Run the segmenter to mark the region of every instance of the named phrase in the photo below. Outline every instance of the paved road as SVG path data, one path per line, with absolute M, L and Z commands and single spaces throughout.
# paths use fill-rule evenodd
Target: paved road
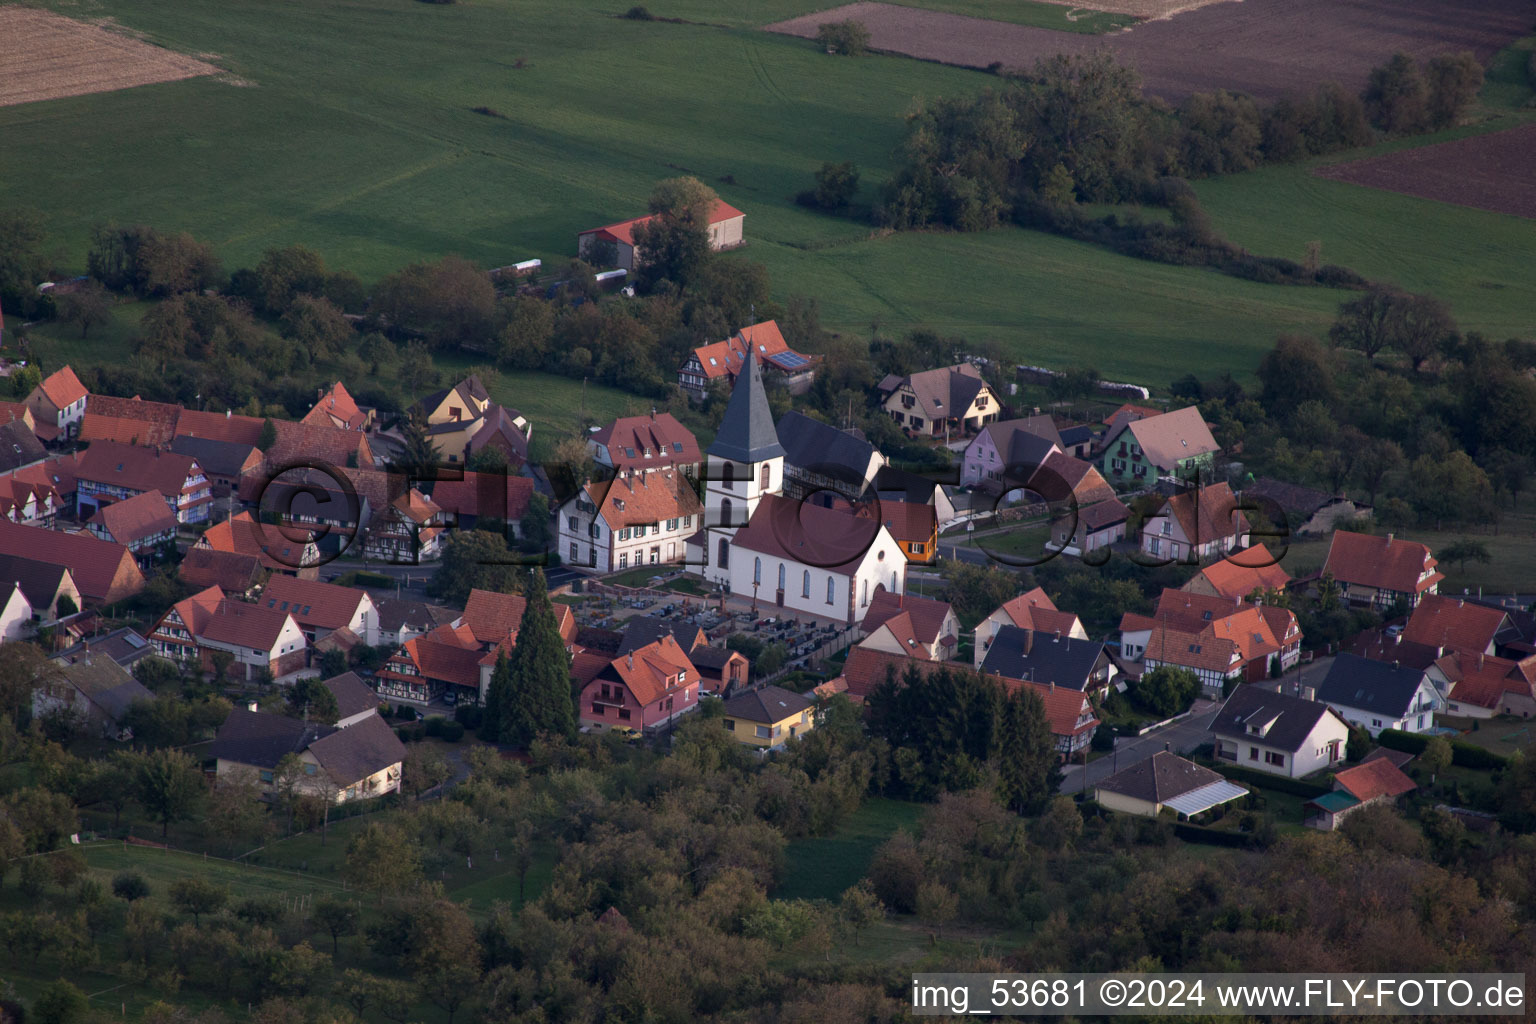
M 1196 703 L 1196 713 L 1190 717 L 1141 737 L 1119 739 L 1114 753 L 1090 762 L 1086 767 L 1087 778 L 1085 783 L 1084 766 L 1080 763 L 1065 768 L 1061 793 L 1076 794 L 1108 777 L 1116 771 L 1136 763 L 1167 747 L 1177 753 L 1187 753 L 1208 740 L 1210 726 L 1219 708 L 1219 702 L 1201 700 Z

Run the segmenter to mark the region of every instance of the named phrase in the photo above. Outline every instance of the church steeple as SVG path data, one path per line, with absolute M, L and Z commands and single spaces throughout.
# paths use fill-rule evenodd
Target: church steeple
M 742 368 L 735 383 L 716 438 L 707 450 L 707 454 L 722 459 L 751 464 L 786 455 L 779 441 L 757 362 L 748 342 Z

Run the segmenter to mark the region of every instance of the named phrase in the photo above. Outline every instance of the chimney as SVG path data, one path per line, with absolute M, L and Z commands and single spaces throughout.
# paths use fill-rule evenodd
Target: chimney
M 1484 667 L 1484 662 L 1485 652 L 1478 652 L 1478 667 L 1480 671 Z
M 1390 546 L 1394 538 L 1394 534 L 1390 532 L 1386 534 L 1386 538 L 1387 546 Z
M 1059 643 L 1061 639 L 1061 632 L 1058 628 L 1055 632 L 1053 642 Z
M 232 415 L 232 411 L 230 410 L 226 410 L 226 420 L 230 419 Z
M 1165 740 L 1164 749 L 1165 752 L 1171 752 L 1171 746 L 1170 742 L 1166 741 Z
M 627 657 L 627 668 L 633 670 L 633 653 L 631 652 Z
M 258 703 L 253 700 L 247 703 L 247 710 L 255 714 L 258 710 Z
M 1301 689 L 1301 695 L 1302 699 L 1309 701 L 1315 700 L 1315 688 L 1311 686 L 1303 686 Z

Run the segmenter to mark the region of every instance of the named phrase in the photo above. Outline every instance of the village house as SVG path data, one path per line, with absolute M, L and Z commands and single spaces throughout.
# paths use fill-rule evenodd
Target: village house
M 1027 689 L 1037 695 L 1044 706 L 1048 725 L 1060 760 L 1065 762 L 1087 749 L 1100 722 L 1088 693 L 1077 689 L 1048 682 L 1002 678 L 998 680 L 1011 695 Z
M 378 644 L 399 647 L 411 638 L 425 634 L 442 625 L 450 623 L 461 615 L 460 611 L 444 606 L 402 598 L 382 598 L 377 601 Z
M 727 648 L 711 646 L 701 628 L 649 616 L 634 616 L 627 620 L 622 633 L 615 633 L 613 645 L 604 644 L 602 650 L 614 655 L 627 654 L 669 635 L 673 637 L 698 672 L 701 695 L 730 696 L 746 686 L 749 678 L 750 665 L 744 654 Z
M 425 703 L 442 698 L 456 705 L 461 700 L 471 704 L 477 701 L 480 690 L 482 651 L 469 628 L 461 623 L 448 623 L 436 627 L 424 634 L 408 638 L 375 676 L 381 697 Z
M 128 397 L 91 395 L 77 434 L 80 440 L 91 443 L 110 441 L 122 444 L 154 448 L 164 447 L 173 439 L 182 409 L 179 405 L 145 400 L 138 396 Z
M 696 709 L 700 687 L 696 670 L 674 638 L 669 635 L 638 649 L 611 659 L 594 673 L 587 675 L 589 662 L 583 661 L 583 673 L 575 677 L 580 691 L 578 706 L 580 721 L 585 728 L 602 731 L 617 727 L 627 727 L 643 732 L 653 732 L 667 726 L 683 715 Z
M 120 501 L 102 505 L 87 522 L 87 529 L 97 538 L 125 546 L 144 562 L 158 555 L 165 546 L 174 542 L 178 519 L 159 490 L 149 490 Z
M 1266 548 L 1255 545 L 1232 553 L 1205 566 L 1181 588 L 1187 592 L 1232 600 L 1242 600 L 1267 591 L 1283 592 L 1290 585 L 1291 577 Z
M 1428 677 L 1445 700 L 1445 713 L 1462 718 L 1485 719 L 1501 715 L 1529 718 L 1536 712 L 1536 654 L 1518 660 L 1482 654 L 1452 651 L 1438 658 L 1427 670 Z
M 948 602 L 882 590 L 872 598 L 869 608 L 859 626 L 861 646 L 909 656 L 943 661 L 954 657 L 960 632 L 959 620 Z
M 669 413 L 658 413 L 653 409 L 649 416 L 622 417 L 603 427 L 593 430 L 588 440 L 588 446 L 597 465 L 613 470 L 616 476 L 651 469 L 671 468 L 690 477 L 697 477 L 701 460 L 700 448 L 694 435 Z
M 376 469 L 377 461 L 366 434 L 327 425 L 284 420 L 271 420 L 276 438 L 265 452 L 264 473 L 274 478 L 285 471 L 299 467 Z
M 176 574 L 184 584 L 194 590 L 203 590 L 215 585 L 228 594 L 249 598 L 268 576 L 258 556 L 194 546 L 184 553 Z
M 264 587 L 259 603 L 270 609 L 290 614 L 303 632 L 307 643 L 313 644 L 334 632 L 346 630 L 370 646 L 380 643 L 378 612 L 370 595 L 364 590 L 288 576 L 273 576 Z
M 1096 785 L 1094 798 L 1102 807 L 1117 812 L 1156 818 L 1165 807 L 1185 819 L 1246 796 L 1249 792 L 1245 787 L 1228 781 L 1218 773 L 1168 751 L 1160 751 L 1150 757 L 1112 775 Z
M 1075 614 L 1059 611 L 1042 588 L 1037 587 L 1004 603 L 977 626 L 975 634 L 974 666 L 980 667 L 994 639 L 1003 627 L 1010 626 L 1052 635 L 1059 634 L 1086 642 L 1088 635 L 1081 622 Z
M 222 651 L 231 656 L 231 669 L 236 679 L 245 682 L 256 681 L 264 670 L 279 680 L 305 667 L 307 641 L 290 613 L 226 597 L 217 587 L 211 587 L 174 605 L 157 623 L 149 638 L 157 653 L 205 672 L 214 670 L 214 652 Z
M 957 513 L 953 502 L 944 485 L 929 477 L 890 465 L 886 463 L 877 470 L 875 478 L 875 493 L 880 502 L 904 502 L 910 504 L 924 504 L 932 506 L 937 523 L 943 524 L 956 518 Z M 833 502 L 819 502 L 830 507 Z
M 349 724 L 328 725 L 236 707 L 221 726 L 209 750 L 220 778 L 244 774 L 253 777 L 265 799 L 274 799 L 285 786 L 291 785 L 296 792 L 336 804 L 381 796 L 399 791 L 405 748 L 388 724 L 371 708 L 364 714 L 348 716 Z M 290 754 L 297 758 L 297 776 L 291 780 L 281 779 L 283 759 Z M 338 696 L 338 705 L 347 710 L 342 698 L 353 688 L 347 687 Z M 326 681 L 329 688 L 336 680 Z
M 722 725 L 738 742 L 762 751 L 779 750 L 789 741 L 810 732 L 815 726 L 814 703 L 806 698 L 776 686 L 766 686 L 748 691 L 726 701 L 723 708 Z
M 527 419 L 515 410 L 509 410 L 491 401 L 488 391 L 477 375 L 471 374 L 450 387 L 434 393 L 420 400 L 413 408 L 424 420 L 428 437 L 449 465 L 466 464 L 474 454 L 488 447 L 501 451 L 510 466 L 519 466 L 527 461 L 531 427 Z
M 1130 508 L 1113 496 L 1058 516 L 1051 521 L 1051 546 L 1069 556 L 1081 557 L 1091 552 L 1111 546 L 1124 540 L 1131 513 Z
M 954 664 L 930 660 L 856 645 L 849 649 L 840 677 L 835 680 L 850 700 L 860 703 L 889 677 L 900 686 L 909 670 L 925 676 L 941 670 L 956 668 Z
M 64 565 L 19 555 L 0 555 L 0 579 L 16 585 L 21 589 L 29 609 L 29 615 L 40 624 L 50 624 L 59 618 L 74 614 L 83 608 L 83 600 L 69 569 Z
M 143 448 L 111 441 L 96 441 L 79 457 L 75 469 L 77 484 L 77 514 L 82 520 L 89 519 L 100 507 L 150 491 L 159 491 L 178 523 L 200 523 L 208 521 L 212 495 L 211 484 L 194 457 L 156 449 Z
M 49 458 L 47 451 L 24 420 L 13 419 L 0 424 L 0 475 L 9 474 L 21 468 L 39 463 Z
M 782 416 L 776 425 L 776 436 L 784 452 L 782 495 L 788 498 L 829 505 L 834 497 L 853 500 L 874 489 L 880 472 L 887 464 L 887 458 L 857 430 L 843 430 L 791 409 Z
M 1004 625 L 998 630 L 981 665 L 981 672 L 1008 680 L 1018 680 L 1063 687 L 1093 696 L 1105 693 L 1118 673 L 1118 667 L 1102 642 L 1075 638 L 1068 634 L 1046 633 Z
M 1192 562 L 1208 562 L 1231 553 L 1247 543 L 1248 522 L 1238 507 L 1238 500 L 1226 483 L 1217 483 L 1202 488 L 1188 490 L 1165 499 L 1161 507 L 1147 518 L 1141 532 L 1141 550 L 1152 556 Z
M 882 403 L 884 410 L 911 435 L 935 438 L 948 438 L 951 433 L 970 434 L 997 420 L 1002 409 L 977 368 L 968 362 L 951 366 L 923 371 L 905 376 L 889 375 L 879 383 L 878 390 L 885 396 Z
M 33 417 L 37 437 L 46 443 L 72 439 L 79 433 L 79 424 L 85 413 L 89 393 L 70 367 L 66 365 L 43 379 L 26 398 L 26 404 Z
M 58 715 L 68 718 L 75 729 L 103 739 L 130 740 L 133 732 L 124 724 L 132 703 L 139 700 L 152 701 L 155 695 L 140 683 L 121 665 L 111 657 L 86 655 L 73 662 L 53 662 L 32 695 L 32 712 L 34 719 Z
M 42 526 L 52 524 L 59 512 L 68 508 L 55 487 L 45 483 L 28 482 L 22 478 L 22 473 L 39 467 L 33 466 L 0 478 L 0 518 L 19 525 Z
M 1198 409 L 1193 406 L 1171 412 L 1123 420 L 1118 425 L 1109 427 L 1097 466 L 1104 478 L 1113 484 L 1149 487 L 1165 477 L 1189 482 L 1203 479 L 1213 468 L 1215 454 L 1220 450 Z
M 1248 685 L 1238 686 L 1219 710 L 1211 725 L 1215 757 L 1257 770 L 1298 779 L 1322 769 L 1329 769 L 1343 760 L 1349 725 L 1325 704 Z
M 33 610 L 19 582 L 0 583 L 0 638 L 6 641 L 29 639 L 35 631 Z
M 1428 547 L 1420 543 L 1396 539 L 1392 533 L 1380 536 L 1338 530 L 1332 536 L 1322 573 L 1332 576 L 1348 604 L 1385 610 L 1401 599 L 1412 609 L 1426 595 L 1435 594 L 1444 575 L 1436 569 L 1437 564 Z
M 813 384 L 817 358 L 797 352 L 789 347 L 775 321 L 770 320 L 741 328 L 726 339 L 695 348 L 679 370 L 678 385 L 693 398 L 701 399 L 717 386 L 732 390 L 748 356 L 761 372 L 781 382 L 791 394 L 804 394 Z
M 527 514 L 535 487 L 532 478 L 496 472 L 450 471 L 441 472 L 438 479 L 430 483 L 429 499 L 439 509 L 438 522 L 450 530 L 470 530 L 498 524 L 509 542 L 522 537 L 522 520 Z
M 92 658 L 105 658 L 113 661 L 123 668 L 132 671 L 135 665 L 154 653 L 146 638 L 130 627 L 122 627 L 107 633 L 92 633 L 71 646 L 51 656 L 50 660 L 67 664 L 72 664 Z
M 1425 670 L 1370 660 L 1342 651 L 1333 660 L 1326 675 L 1316 688 L 1316 699 L 1326 704 L 1348 722 L 1365 730 L 1374 738 L 1385 728 L 1422 734 L 1434 727 L 1434 713 L 1444 709 L 1444 702 Z
M 413 487 L 386 504 L 379 506 L 368 521 L 363 550 L 364 557 L 396 564 L 416 564 L 437 559 L 441 554 L 445 529 L 439 525 L 443 520 L 442 509 L 420 491 Z
M 1377 758 L 1339 772 L 1333 776 L 1333 791 L 1307 801 L 1303 808 L 1306 826 L 1328 831 L 1336 829 L 1348 815 L 1373 804 L 1395 802 L 1399 797 L 1416 789 L 1416 784 L 1388 759 Z
M 25 466 L 14 471 L 6 478 L 13 482 L 12 497 L 25 506 L 29 494 L 34 495 L 37 501 L 36 516 L 38 522 L 51 522 L 55 513 L 68 513 L 75 508 L 78 488 L 75 472 L 78 461 L 77 454 L 55 456 L 43 462 Z M 43 507 L 45 495 L 52 512 Z
M 668 468 L 655 471 L 641 471 L 605 481 L 590 481 L 559 509 L 558 549 L 567 564 L 612 572 L 632 567 L 666 565 L 683 561 L 688 540 L 702 524 L 703 508 L 686 476 Z
M 1506 645 L 1520 642 L 1521 636 L 1506 610 L 1444 595 L 1426 593 L 1414 608 L 1402 632 L 1402 641 L 1428 647 L 1471 654 L 1504 654 Z
M 38 441 L 35 432 L 36 424 L 29 407 L 25 401 L 10 401 L 0 400 L 0 422 L 9 423 L 13 422 L 21 424 L 29 433 L 34 441 Z
M 1165 589 L 1152 616 L 1126 612 L 1121 619 L 1121 654 L 1128 659 L 1140 659 L 1144 673 L 1165 665 L 1189 670 L 1199 678 L 1206 696 L 1220 698 L 1231 681 L 1259 681 L 1289 669 L 1299 660 L 1301 633 L 1295 614 L 1285 608 L 1203 596 L 1184 591 Z
M 139 593 L 146 581 L 132 553 L 122 545 L 100 540 L 87 533 L 68 533 L 0 521 L 0 555 L 16 556 L 67 568 L 82 602 L 91 605 L 109 605 Z
M 1052 451 L 1062 452 L 1062 440 L 1051 418 L 1044 415 L 1035 415 L 1027 418 L 992 422 L 983 427 L 963 452 L 960 486 L 1004 489 L 1008 483 L 1020 484 L 1028 480 Z
M 257 557 L 263 569 L 274 574 L 293 575 L 308 579 L 317 579 L 321 557 L 310 531 L 288 525 L 267 524 L 259 522 L 246 510 L 208 528 L 199 538 L 194 547 Z
M 360 408 L 342 382 L 337 381 L 329 388 L 320 390 L 316 403 L 299 422 L 328 426 L 340 429 L 365 432 L 373 426 L 374 410 Z
M 922 565 L 934 562 L 938 554 L 938 522 L 935 508 L 931 504 L 882 500 L 878 504 L 879 517 L 908 562 Z
M 645 261 L 644 253 L 638 247 L 635 230 L 653 220 L 655 215 L 647 215 L 580 232 L 577 236 L 577 254 L 580 259 L 600 265 L 610 263 L 614 267 L 631 273 Z M 710 210 L 708 227 L 709 245 L 714 252 L 744 246 L 744 213 L 716 198 Z
M 1159 416 L 1163 414 L 1163 410 L 1147 406 L 1138 405 L 1133 403 L 1124 403 L 1101 420 L 1106 430 L 1106 434 L 1111 435 L 1125 424 L 1137 420 Z
M 215 499 L 239 493 L 243 481 L 259 473 L 264 463 L 263 454 L 254 446 L 195 436 L 179 436 L 170 441 L 170 450 L 178 454 L 193 457 L 211 484 Z
M 1093 425 L 1082 424 L 1059 428 L 1060 446 L 1065 454 L 1083 460 L 1089 460 L 1099 437 Z
M 225 443 L 253 447 L 260 447 L 266 420 L 260 417 L 237 415 L 229 411 L 215 412 L 184 409 L 179 410 L 175 426 L 175 438 L 196 437 L 221 441 Z M 275 430 L 279 421 L 273 420 Z

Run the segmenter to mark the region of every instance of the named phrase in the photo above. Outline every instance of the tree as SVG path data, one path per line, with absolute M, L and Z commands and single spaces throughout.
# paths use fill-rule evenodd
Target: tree
M 1387 474 L 1395 471 L 1403 465 L 1405 461 L 1402 449 L 1398 443 L 1389 439 L 1372 437 L 1359 447 L 1354 460 L 1354 470 L 1357 480 L 1368 492 L 1370 504 L 1374 505 L 1381 485 Z
M 446 781 L 452 774 L 451 766 L 436 748 L 419 744 L 412 744 L 408 750 L 403 765 L 403 786 L 419 799 L 421 794 Z
M 542 734 L 574 738 L 577 724 L 576 709 L 570 679 L 570 660 L 553 613 L 543 572 L 535 567 L 526 577 L 523 592 L 527 602 L 516 643 L 509 657 L 512 699 L 502 740 L 524 748 Z
M 1082 816 L 1072 798 L 1064 795 L 1057 795 L 1052 798 L 1045 812 L 1037 822 L 1036 835 L 1040 842 L 1048 848 L 1059 852 L 1071 848 L 1081 835 L 1083 828 Z
M 837 912 L 839 923 L 852 934 L 855 946 L 859 945 L 860 936 L 869 927 L 884 917 L 884 908 L 868 879 L 862 879 L 854 885 L 845 890 L 837 903 Z
M 264 421 L 255 447 L 264 452 L 272 448 L 277 442 L 277 434 L 275 424 L 269 416 Z
M 1007 699 L 997 730 L 996 747 L 992 757 L 998 775 L 998 797 L 1001 803 L 1017 813 L 1036 813 L 1056 791 L 1061 777 L 1055 763 L 1057 759 L 1055 742 L 1042 700 L 1031 688 L 1022 687 Z
M 221 277 L 221 266 L 210 245 L 200 242 L 186 232 L 171 235 L 152 232 L 142 242 L 136 254 L 135 265 L 138 292 L 148 297 L 163 297 L 189 292 L 200 292 L 217 284 Z
M 519 520 L 519 549 L 526 553 L 536 554 L 545 552 L 549 549 L 551 538 L 551 511 L 548 499 L 541 492 L 535 491 L 530 495 L 526 510 Z
M 975 565 L 957 560 L 948 560 L 944 567 L 946 580 L 945 587 L 946 596 L 964 627 L 973 627 L 1018 592 L 1018 578 L 1016 574 L 990 565 Z
M 190 755 L 170 748 L 130 755 L 128 763 L 131 767 L 136 798 L 162 825 L 162 837 L 167 836 L 170 823 L 190 818 L 201 805 L 206 795 L 207 788 L 200 767 Z
M 1288 335 L 1279 337 L 1274 347 L 1262 358 L 1257 372 L 1262 384 L 1260 401 L 1265 410 L 1275 415 L 1285 414 L 1310 400 L 1331 404 L 1336 397 L 1336 389 L 1326 355 L 1313 339 L 1303 336 Z
M 46 984 L 38 994 L 32 1005 L 32 1019 L 38 1024 L 73 1024 L 84 1019 L 90 1011 L 89 1000 L 81 990 L 70 982 L 61 978 Z
M 1518 505 L 1518 495 L 1523 488 L 1531 471 L 1531 463 L 1530 458 L 1500 447 L 1491 449 L 1481 456 L 1481 462 L 1491 481 L 1499 492 L 1508 494 L 1512 505 Z
M 324 650 L 321 654 L 319 666 L 323 678 L 328 679 L 344 673 L 348 670 L 349 665 L 347 652 L 335 647 Z
M 1424 130 L 1430 122 L 1428 88 L 1413 58 L 1406 54 L 1398 53 L 1385 64 L 1372 70 L 1363 97 L 1366 112 L 1372 124 L 1383 131 L 1394 134 L 1410 133 Z
M 227 681 L 229 671 L 234 662 L 234 656 L 231 652 L 217 648 L 210 653 L 210 659 L 212 667 L 213 679 L 216 684 L 221 684 Z
M 398 893 L 406 891 L 412 884 L 420 880 L 422 871 L 420 849 L 414 840 L 397 824 L 372 822 L 365 826 L 348 845 L 343 875 L 350 884 L 377 893 Z
M 859 183 L 859 171 L 855 164 L 850 161 L 839 163 L 826 162 L 815 174 L 816 184 L 812 196 L 814 206 L 826 210 L 842 210 L 849 206 L 857 192 Z
M 285 713 L 290 717 L 316 722 L 326 725 L 334 725 L 340 715 L 340 710 L 334 693 L 318 677 L 307 677 L 296 682 L 287 688 Z
M 1409 358 L 1413 370 L 1416 374 L 1424 362 L 1439 351 L 1446 339 L 1455 333 L 1456 327 L 1444 302 L 1429 295 L 1399 294 L 1392 297 L 1387 327 L 1390 346 Z
M 651 194 L 649 205 L 652 216 L 634 229 L 636 253 L 643 257 L 637 270 L 638 288 L 647 293 L 655 292 L 664 285 L 680 295 L 693 283 L 711 257 L 709 229 L 711 215 L 719 199 L 715 192 L 697 178 L 686 176 L 660 181 Z
M 823 23 L 818 26 L 816 39 L 817 43 L 829 53 L 848 56 L 862 56 L 867 52 L 870 39 L 870 34 L 864 24 L 856 20 L 849 19 L 844 21 Z
M 435 469 L 445 461 L 440 450 L 427 432 L 427 424 L 420 409 L 414 409 L 401 423 L 402 451 L 392 464 L 394 470 L 413 479 L 431 479 Z
M 1199 694 L 1201 685 L 1198 677 L 1190 670 L 1164 665 L 1144 674 L 1133 690 L 1135 700 L 1150 711 L 1166 718 L 1179 714 L 1188 709 Z
M 339 938 L 357 934 L 360 917 L 360 911 L 357 904 L 335 896 L 325 896 L 316 902 L 313 913 L 315 921 L 333 938 L 333 957 L 339 956 Z
M 148 884 L 140 873 L 130 870 L 124 870 L 115 876 L 112 883 L 112 890 L 114 895 L 130 904 L 149 895 L 150 891 Z
M 1381 286 L 1373 286 L 1360 295 L 1341 304 L 1335 323 L 1330 327 L 1329 337 L 1337 347 L 1359 350 L 1374 364 L 1376 355 L 1391 344 L 1394 338 L 1394 321 L 1398 299 L 1398 293 Z
M 1442 459 L 1426 454 L 1414 460 L 1410 468 L 1410 501 L 1421 520 L 1433 524 L 1438 530 L 1444 523 L 1485 522 L 1495 510 L 1492 487 L 1484 471 L 1475 464 L 1465 452 L 1453 451 Z
M 200 928 L 201 914 L 212 914 L 224 906 L 230 896 L 227 889 L 198 876 L 191 876 L 173 881 L 168 891 L 171 901 L 181 910 L 194 916 L 194 925 Z
M 47 277 L 48 262 L 43 253 L 46 228 L 41 214 L 33 209 L 0 209 L 0 307 L 22 314 L 29 314 L 36 306 L 36 285 Z
M 100 283 L 92 280 L 77 289 L 59 296 L 55 301 L 59 317 L 64 322 L 79 325 L 82 337 L 86 338 L 92 327 L 108 321 L 112 317 L 113 301 L 111 295 Z
M 434 906 L 421 929 L 423 933 L 412 961 L 412 975 L 426 997 L 446 1013 L 448 1024 L 452 1024 L 458 1010 L 474 995 L 481 976 L 480 961 L 481 952 L 473 923 L 463 905 L 443 900 Z
M 1442 547 L 1437 551 L 1438 558 L 1444 562 L 1456 562 L 1459 571 L 1465 571 L 1466 561 L 1474 561 L 1484 565 L 1490 563 L 1491 555 L 1485 542 L 1463 538 L 1457 541 Z
M 1463 52 L 1438 56 L 1428 62 L 1425 73 L 1429 127 L 1438 130 L 1452 125 L 1458 121 L 1465 110 L 1476 98 L 1484 82 L 1484 69 L 1473 53 Z
M 1420 765 L 1428 771 L 1432 779 L 1444 774 L 1451 765 L 1453 758 L 1453 749 L 1444 736 L 1434 736 L 1429 739 L 1419 757 Z
M 289 752 L 280 757 L 274 770 L 271 785 L 271 792 L 274 802 L 286 812 L 286 834 L 292 834 L 295 814 L 308 786 L 308 766 L 297 753 Z
M 496 308 L 495 290 L 488 275 L 469 261 L 450 254 L 434 264 L 414 264 L 384 278 L 373 292 L 372 307 L 395 331 L 413 329 L 426 335 L 430 345 L 439 348 L 471 346 L 481 350 L 492 342 Z
M 473 588 L 508 594 L 516 589 L 519 564 L 517 557 L 508 547 L 503 535 L 484 530 L 454 531 L 448 535 L 437 568 L 428 584 L 428 593 L 449 605 L 462 607 Z
M 487 742 L 500 743 L 504 734 L 508 731 L 508 719 L 513 698 L 511 669 L 506 652 L 502 650 L 499 654 L 489 683 L 480 732 L 481 738 Z
M 297 294 L 323 295 L 327 277 L 324 261 L 316 252 L 302 245 L 292 245 L 287 247 L 270 249 L 265 252 L 254 271 L 251 292 L 248 296 L 261 311 L 270 316 L 278 316 L 284 313 Z
M 281 319 L 284 335 L 297 341 L 305 347 L 312 359 L 318 360 L 331 358 L 343 352 L 355 333 L 351 324 L 336 305 L 324 298 L 310 295 L 298 295 L 292 301 Z
M 232 852 L 242 846 L 255 842 L 267 833 L 270 823 L 255 770 L 246 768 L 219 774 L 209 796 L 207 818 L 212 831 L 227 842 Z

